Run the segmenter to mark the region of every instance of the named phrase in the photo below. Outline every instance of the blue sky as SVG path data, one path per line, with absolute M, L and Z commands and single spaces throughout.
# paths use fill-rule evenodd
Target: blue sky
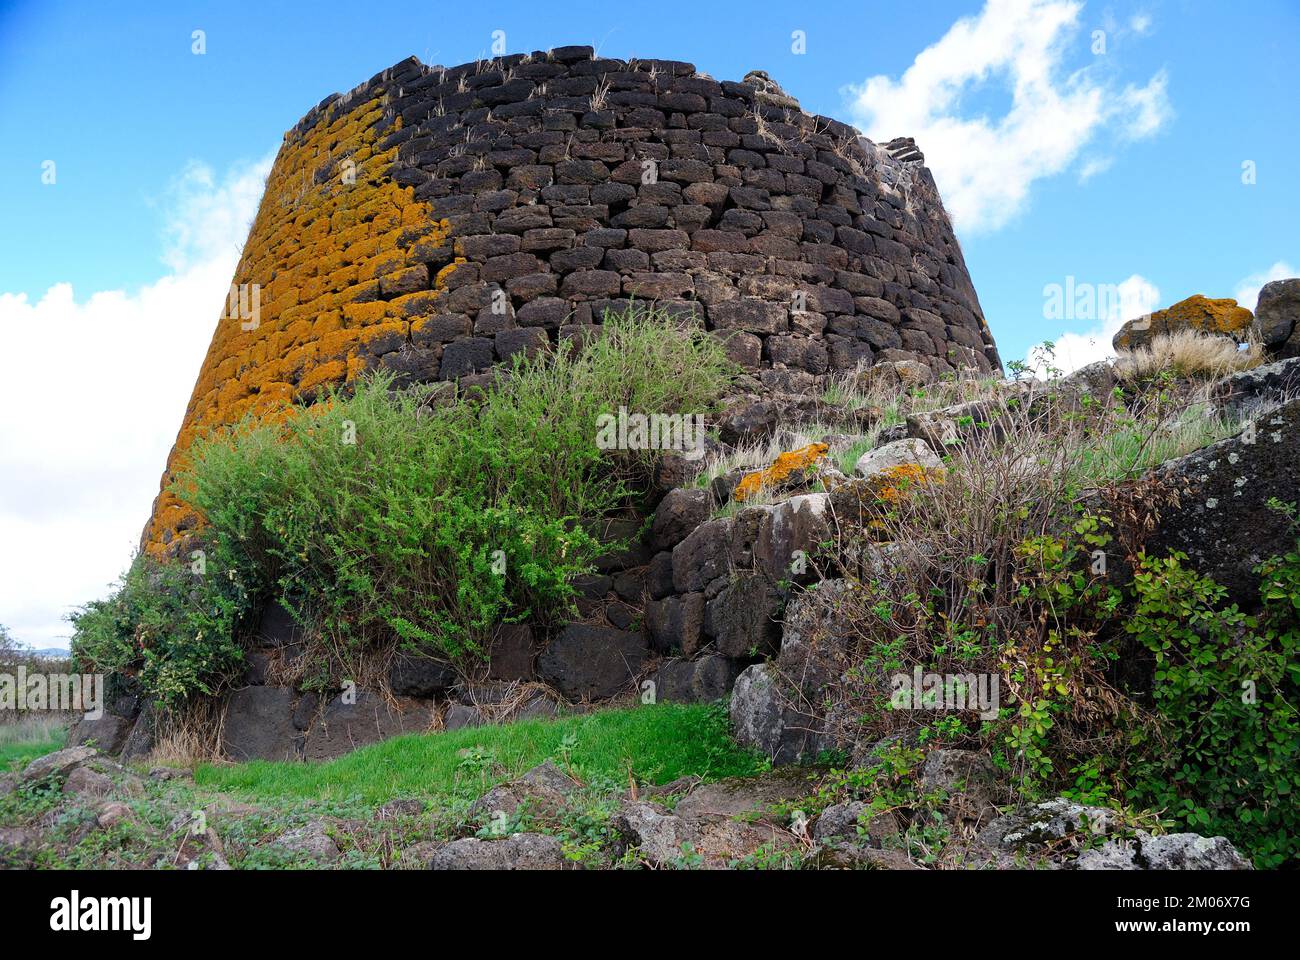
M 387 9 L 358 3 L 71 3 L 0 0 L 0 348 L 11 363 L 0 391 L 0 533 L 11 559 L 0 564 L 0 622 L 39 646 L 66 633 L 61 612 L 99 593 L 129 558 L 204 350 L 267 165 L 284 131 L 327 93 L 344 90 L 408 55 L 449 66 L 487 55 L 494 31 L 503 30 L 509 52 L 588 42 L 607 55 L 682 58 L 718 79 L 740 79 L 749 69 L 765 69 L 809 110 L 848 120 L 879 139 L 916 135 L 952 211 L 974 281 L 1004 359 L 1022 357 L 1037 341 L 1058 339 L 1078 363 L 1100 354 L 1122 317 L 1194 294 L 1251 297 L 1265 276 L 1300 273 L 1300 2 L 1255 0 L 1249 6 L 1205 0 L 1087 3 L 1064 0 L 920 0 L 910 3 L 573 3 L 413 4 Z M 1050 315 L 1043 289 L 1067 280 L 1121 289 L 1124 305 L 1104 314 Z M 206 53 L 192 53 L 194 30 L 205 31 Z M 793 32 L 806 36 L 806 53 L 792 51 Z M 42 183 L 45 161 L 54 161 L 55 183 Z M 1242 183 L 1246 163 L 1254 164 L 1255 184 Z

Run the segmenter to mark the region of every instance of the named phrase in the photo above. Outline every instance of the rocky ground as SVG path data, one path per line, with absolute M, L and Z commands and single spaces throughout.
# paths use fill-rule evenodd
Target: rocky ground
M 85 746 L 62 749 L 0 779 L 0 867 L 156 869 L 359 868 L 456 870 L 649 868 L 654 869 L 1249 869 L 1249 865 L 1225 839 L 1155 832 L 1123 821 L 1113 812 L 1058 799 L 1002 815 L 969 786 L 981 776 L 964 751 L 934 751 L 926 761 L 921 781 L 952 822 L 983 825 L 940 841 L 916 819 L 919 811 L 871 809 L 857 801 L 818 807 L 819 790 L 833 774 L 823 766 L 788 767 L 757 776 L 704 783 L 691 776 L 657 787 L 583 783 L 552 760 L 493 787 L 468 804 L 406 797 L 375 806 L 353 803 L 244 801 L 197 787 L 188 771 L 124 766 Z

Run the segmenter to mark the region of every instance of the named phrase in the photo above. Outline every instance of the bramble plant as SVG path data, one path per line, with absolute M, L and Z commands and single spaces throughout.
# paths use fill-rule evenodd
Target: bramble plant
M 599 538 L 601 522 L 633 501 L 635 482 L 652 470 L 658 451 L 601 450 L 596 443 L 597 418 L 620 408 L 658 414 L 711 413 L 732 369 L 716 339 L 643 309 L 636 317 L 608 317 L 600 335 L 580 350 L 567 343 L 551 353 L 517 358 L 481 394 L 444 396 L 419 388 L 398 391 L 384 374 L 361 379 L 305 408 L 241 422 L 195 442 L 173 488 L 203 519 L 207 574 L 195 577 L 178 564 L 139 560 L 112 599 L 89 605 L 77 618 L 74 648 L 85 661 L 105 670 L 138 669 L 146 692 L 168 702 L 218 689 L 242 658 L 238 635 L 250 614 L 268 598 L 282 601 L 313 638 L 297 679 L 308 687 L 328 687 L 342 677 L 365 677 L 367 657 L 398 644 L 451 659 L 479 656 L 496 625 L 562 614 L 574 596 L 570 582 L 612 546 Z

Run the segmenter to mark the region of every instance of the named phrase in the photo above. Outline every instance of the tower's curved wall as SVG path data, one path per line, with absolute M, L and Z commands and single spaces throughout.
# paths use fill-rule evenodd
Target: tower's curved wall
M 495 363 L 577 333 L 626 302 L 653 300 L 723 336 L 734 359 L 754 370 L 789 368 L 817 376 L 882 359 L 920 359 L 943 372 L 958 367 L 996 368 L 1000 363 L 956 240 L 929 172 L 910 140 L 876 147 L 844 123 L 804 113 L 770 81 L 718 82 L 677 61 L 593 59 L 591 48 L 573 47 L 441 69 L 406 59 L 348 93 L 324 100 L 286 134 L 183 421 L 144 540 L 145 549 L 163 553 L 193 521 L 165 487 L 195 436 L 246 413 L 278 408 L 377 366 L 412 381 L 477 376 Z

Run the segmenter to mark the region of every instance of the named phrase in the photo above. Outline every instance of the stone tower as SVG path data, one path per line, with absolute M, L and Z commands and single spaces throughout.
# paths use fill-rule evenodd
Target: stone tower
M 310 400 L 324 388 L 380 367 L 409 382 L 481 377 L 494 363 L 585 333 L 610 310 L 650 301 L 722 337 L 731 356 L 762 379 L 802 383 L 882 359 L 919 359 L 944 372 L 959 368 L 996 369 L 1001 365 L 950 223 L 922 155 L 910 139 L 877 146 L 840 121 L 807 114 L 761 71 L 740 82 L 715 81 L 679 61 L 597 59 L 589 47 L 569 47 L 444 68 L 406 59 L 345 94 L 326 98 L 286 133 L 184 417 L 142 545 L 155 555 L 176 551 L 194 520 L 165 488 L 196 435 L 246 414 Z

